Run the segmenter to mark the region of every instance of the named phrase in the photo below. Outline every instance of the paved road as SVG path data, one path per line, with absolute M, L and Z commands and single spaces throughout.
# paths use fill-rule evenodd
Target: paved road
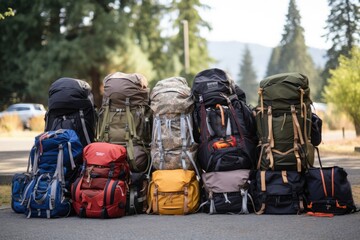
M 15 214 L 8 206 L 0 209 L 0 239 L 42 239 L 46 240 L 53 239 L 120 239 L 155 239 L 159 240 L 166 239 L 282 239 L 316 240 L 321 239 L 329 240 L 334 239 L 354 240 L 360 236 L 360 213 L 353 214 L 331 218 L 320 218 L 303 215 L 287 215 L 283 216 L 271 215 L 263 215 L 259 216 L 254 214 L 244 215 L 211 215 L 200 213 L 184 216 L 162 216 L 148 215 L 126 216 L 122 218 L 105 220 L 97 219 L 84 219 L 74 216 L 58 219 L 28 219 L 22 214 Z M 0 138 L 0 175 L 12 176 L 13 172 L 24 171 L 26 168 L 28 152 L 32 144 L 33 138 L 16 140 Z M 328 166 L 337 165 L 344 166 L 349 175 L 350 182 L 354 185 L 360 185 L 360 158 L 347 158 L 329 157 L 323 160 L 323 164 Z

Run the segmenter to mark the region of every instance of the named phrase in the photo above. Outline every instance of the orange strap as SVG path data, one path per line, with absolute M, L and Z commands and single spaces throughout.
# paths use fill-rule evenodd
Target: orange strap
M 288 183 L 287 172 L 285 171 L 281 171 L 283 182 L 283 183 L 287 184 Z
M 261 180 L 261 191 L 265 192 L 266 190 L 266 177 L 265 179 L 266 175 L 266 171 L 262 171 L 260 172 Z
M 273 132 L 272 115 L 272 110 L 271 106 L 268 106 L 267 115 L 268 113 L 268 141 L 270 145 L 271 148 L 274 148 L 274 139 Z
M 334 214 L 330 213 L 314 212 L 308 212 L 305 214 L 309 216 L 322 217 L 334 217 Z

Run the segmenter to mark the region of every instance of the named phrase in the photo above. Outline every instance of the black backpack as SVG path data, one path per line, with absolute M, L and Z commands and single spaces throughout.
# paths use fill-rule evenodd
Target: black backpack
M 205 70 L 199 73 L 195 77 L 192 92 L 195 100 L 194 121 L 194 140 L 200 143 L 198 151 L 198 160 L 202 169 L 207 172 L 218 171 L 228 171 L 238 169 L 250 169 L 255 167 L 255 150 L 257 142 L 255 121 L 251 110 L 244 101 L 239 100 L 235 88 L 234 82 L 228 74 L 220 69 L 215 68 Z
M 49 89 L 48 110 L 45 117 L 46 120 L 45 131 L 48 131 L 60 129 L 73 129 L 78 135 L 83 146 L 85 146 L 94 141 L 96 121 L 96 114 L 90 86 L 86 81 L 70 78 L 60 78 L 51 85 Z

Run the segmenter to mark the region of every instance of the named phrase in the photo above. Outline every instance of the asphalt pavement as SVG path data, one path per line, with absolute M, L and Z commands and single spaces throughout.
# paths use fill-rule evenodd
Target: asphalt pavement
M 0 239 L 87 239 L 155 239 L 159 240 L 166 239 L 275 239 L 299 239 L 303 240 L 320 239 L 340 239 L 349 240 L 358 239 L 360 235 L 360 213 L 331 217 L 313 217 L 305 215 L 258 215 L 254 214 L 242 215 L 211 215 L 203 213 L 199 213 L 183 216 L 161 216 L 144 214 L 113 219 L 85 219 L 74 216 L 56 219 L 27 219 L 24 214 L 15 214 L 9 206 L 0 206 Z M 0 183 L 8 182 L 14 173 L 26 171 L 28 155 L 33 143 L 33 137 L 15 138 L 6 138 L 0 137 Z M 345 168 L 348 173 L 349 180 L 352 185 L 360 185 L 360 158 L 352 157 L 327 157 L 322 159 L 323 165 L 330 166 L 337 165 Z

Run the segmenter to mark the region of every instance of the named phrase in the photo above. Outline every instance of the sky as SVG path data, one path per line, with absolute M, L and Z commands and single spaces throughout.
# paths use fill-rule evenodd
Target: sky
M 201 35 L 209 41 L 237 41 L 245 43 L 255 43 L 269 47 L 274 47 L 279 44 L 283 33 L 286 16 L 288 9 L 289 0 L 202 0 L 201 3 L 206 4 L 212 8 L 208 10 L 201 10 L 200 13 L 203 19 L 211 24 L 212 28 L 211 32 L 205 31 Z M 326 38 L 321 36 L 327 33 L 324 28 L 326 25 L 326 20 L 330 11 L 326 0 L 296 0 L 297 7 L 301 16 L 301 24 L 304 29 L 304 33 L 306 46 L 324 49 L 330 48 L 331 42 L 326 42 Z

